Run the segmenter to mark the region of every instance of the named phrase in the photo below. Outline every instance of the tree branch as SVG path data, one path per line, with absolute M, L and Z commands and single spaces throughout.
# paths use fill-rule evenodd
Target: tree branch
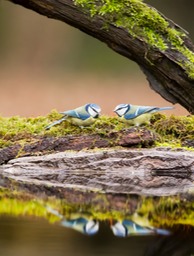
M 115 2 L 111 9 L 107 1 L 103 2 L 100 0 L 96 1 L 78 0 L 9 0 L 12 2 L 18 4 L 35 11 L 50 18 L 57 19 L 77 28 L 86 33 L 100 40 L 108 45 L 112 49 L 118 53 L 136 62 L 141 68 L 146 75 L 152 89 L 158 93 L 164 98 L 174 104 L 178 103 L 187 109 L 190 113 L 194 113 L 194 47 L 186 31 L 181 28 L 170 20 L 165 17 L 153 8 L 143 3 L 139 0 L 127 0 Z

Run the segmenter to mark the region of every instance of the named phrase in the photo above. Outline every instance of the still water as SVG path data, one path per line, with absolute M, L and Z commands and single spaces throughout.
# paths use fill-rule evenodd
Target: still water
M 146 249 L 150 245 L 154 243 L 155 238 L 151 236 L 124 238 L 115 238 L 105 224 L 102 225 L 100 232 L 93 236 L 87 236 L 73 230 L 56 225 L 50 225 L 44 221 L 38 220 L 9 218 L 1 217 L 0 224 L 1 229 L 0 234 L 0 255 L 8 256 L 35 255 L 47 256 L 56 255 L 60 256 L 65 255 L 105 255 L 142 255 Z
M 193 235 L 185 230 L 182 235 L 178 234 L 171 236 L 150 235 L 138 236 L 133 236 L 125 238 L 117 237 L 113 235 L 108 227 L 107 223 L 101 223 L 100 231 L 95 235 L 92 236 L 84 235 L 76 231 L 69 228 L 65 228 L 56 224 L 50 224 L 45 221 L 31 218 L 27 218 L 0 217 L 0 255 L 7 256 L 26 256 L 24 255 L 32 256 L 37 255 L 46 256 L 59 255 L 57 256 L 67 255 L 71 256 L 104 255 L 108 256 L 111 255 L 131 255 L 135 256 L 146 255 L 192 255 L 194 252 L 194 232 Z
M 145 256 L 190 256 L 194 255 L 194 209 L 193 196 L 187 198 L 179 196 L 155 198 L 143 197 L 135 195 L 123 195 L 87 193 L 76 191 L 66 191 L 66 199 L 39 195 L 35 196 L 24 192 L 18 192 L 1 188 L 0 191 L 0 255 L 3 256 L 45 256 L 50 256 L 54 255 L 59 256 L 65 255 L 72 256 L 87 256 L 91 255 L 108 256 L 120 255 Z

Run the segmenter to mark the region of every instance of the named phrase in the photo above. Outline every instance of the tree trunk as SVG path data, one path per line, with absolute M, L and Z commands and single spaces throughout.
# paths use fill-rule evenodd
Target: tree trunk
M 178 103 L 187 109 L 190 113 L 194 113 L 194 47 L 186 31 L 181 28 L 170 20 L 165 17 L 153 8 L 140 1 L 136 1 L 126 0 L 112 4 L 110 1 L 105 1 L 69 0 L 9 0 L 12 2 L 18 4 L 35 11 L 50 18 L 57 19 L 67 23 L 100 40 L 108 45 L 112 49 L 118 53 L 136 62 L 144 72 L 152 88 L 164 98 L 174 104 Z

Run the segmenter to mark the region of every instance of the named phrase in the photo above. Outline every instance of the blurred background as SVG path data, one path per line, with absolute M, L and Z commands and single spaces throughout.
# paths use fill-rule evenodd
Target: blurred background
M 165 106 L 172 105 L 151 89 L 145 77 L 136 64 L 112 51 L 103 43 L 86 35 L 78 30 L 66 24 L 56 20 L 49 19 L 34 12 L 4 0 L 0 0 L 0 102 L 0 115 L 5 116 L 11 116 L 15 115 L 26 116 L 32 116 L 45 115 L 53 109 L 60 111 L 71 109 L 89 102 L 94 102 L 100 105 L 103 110 L 103 114 L 112 115 L 112 111 L 115 106 L 120 103 L 128 103 L 142 105 L 150 105 Z M 194 6 L 194 1 L 190 0 L 146 0 L 146 2 L 155 7 L 165 15 L 181 26 L 189 32 L 192 39 L 194 38 L 194 31 L 193 24 L 194 18 L 193 14 Z M 169 114 L 174 113 L 178 115 L 186 115 L 188 112 L 180 106 L 176 105 L 174 110 L 167 113 Z

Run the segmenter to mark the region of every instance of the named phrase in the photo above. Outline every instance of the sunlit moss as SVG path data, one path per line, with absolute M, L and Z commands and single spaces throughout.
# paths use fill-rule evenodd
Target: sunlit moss
M 141 38 L 148 41 L 152 46 L 160 48 L 167 49 L 168 47 L 165 42 L 164 36 L 168 33 L 169 41 L 181 45 L 183 44 L 183 39 L 180 37 L 185 34 L 175 29 L 169 28 L 169 25 L 165 18 L 161 15 L 153 8 L 149 7 L 148 5 L 144 4 L 142 0 L 126 0 L 122 1 L 118 0 L 103 0 L 99 1 L 75 0 L 75 4 L 80 6 L 86 10 L 90 12 L 91 16 L 98 15 L 105 17 L 105 21 L 120 27 L 126 28 L 134 37 Z
M 116 195 L 116 201 L 113 195 L 110 201 L 109 194 L 99 193 L 92 193 L 92 200 L 91 200 L 91 195 L 85 194 L 80 195 L 80 200 L 74 198 L 72 190 L 72 198 L 59 199 L 54 196 L 50 197 L 38 197 L 23 191 L 9 190 L 4 188 L 0 188 L 0 215 L 5 215 L 21 217 L 21 216 L 30 217 L 36 217 L 45 219 L 51 223 L 59 223 L 63 218 L 68 220 L 69 219 L 79 217 L 101 221 L 107 221 L 110 223 L 113 221 L 131 220 L 142 226 L 149 227 L 174 229 L 178 225 L 187 225 L 194 226 L 194 202 L 183 199 L 179 196 L 161 197 L 148 197 L 129 195 L 123 196 L 120 204 Z
M 58 137 L 67 135 L 96 134 L 108 139 L 110 143 L 109 144 L 111 147 L 111 137 L 109 136 L 112 132 L 116 132 L 133 127 L 120 121 L 118 117 L 114 116 L 102 116 L 92 125 L 88 127 L 82 128 L 72 125 L 68 121 L 64 121 L 60 124 L 53 127 L 49 130 L 45 130 L 46 126 L 53 121 L 62 117 L 55 109 L 51 113 L 44 117 L 29 118 L 19 117 L 14 117 L 6 118 L 0 117 L 0 148 L 2 148 L 16 144 L 20 144 L 21 148 L 27 144 L 35 143 L 44 137 Z M 185 116 L 173 116 L 168 117 L 161 114 L 154 114 L 151 120 L 151 124 L 144 126 L 149 130 L 156 134 L 155 146 L 167 146 L 177 148 L 184 146 L 188 148 L 186 141 L 194 141 L 194 117 L 192 116 L 185 117 Z M 114 140 L 112 145 L 115 145 Z
M 161 146 L 169 146 L 179 148 L 183 146 L 188 140 L 193 140 L 194 143 L 194 128 L 193 130 L 194 124 L 194 116 L 186 116 L 188 117 L 182 116 L 176 116 L 172 115 L 169 117 L 166 116 L 158 113 L 158 114 L 153 115 L 152 122 L 152 126 L 155 132 L 159 135 L 157 140 L 157 144 Z
M 50 130 L 45 130 L 45 127 L 52 122 L 61 118 L 63 116 L 54 110 L 45 117 L 27 118 L 17 116 L 6 118 L 0 117 L 0 148 L 8 146 L 19 143 L 21 145 L 25 145 L 25 143 L 34 143 L 43 136 L 47 137 L 51 136 L 58 137 L 66 135 L 70 135 L 91 134 L 93 133 L 101 135 L 101 136 L 106 135 L 111 131 L 116 130 L 120 130 L 127 126 L 120 122 L 119 122 L 118 118 L 114 117 L 101 116 L 96 122 L 96 123 L 88 127 L 82 128 L 71 124 L 67 121 L 63 121 L 60 125 L 53 126 Z
M 190 225 L 194 226 L 194 202 L 181 199 L 179 196 L 174 196 L 172 197 L 146 198 L 144 199 L 142 204 L 138 211 L 139 214 L 144 216 L 145 214 L 150 217 L 149 218 L 150 223 L 155 227 L 172 227 L 178 225 Z
M 164 52 L 168 49 L 173 49 L 179 51 L 184 56 L 180 56 L 180 59 L 173 60 L 178 64 L 184 69 L 190 79 L 194 79 L 194 53 L 188 48 L 184 44 L 184 40 L 187 36 L 185 31 L 177 27 L 170 27 L 168 21 L 159 13 L 155 9 L 150 7 L 141 0 L 95 0 L 91 1 L 85 0 L 74 0 L 75 5 L 82 6 L 83 10 L 90 14 L 91 18 L 98 15 L 104 18 L 103 29 L 109 29 L 110 24 L 119 27 L 124 28 L 128 31 L 130 35 L 143 41 L 147 42 L 150 47 L 157 48 Z
M 0 214 L 2 215 L 17 216 L 28 216 L 39 217 L 47 219 L 51 223 L 55 222 L 59 220 L 59 217 L 53 215 L 48 212 L 46 206 L 50 205 L 54 208 L 58 209 L 60 204 L 58 199 L 54 199 L 46 200 L 36 198 L 31 195 L 24 192 L 11 191 L 11 190 L 1 188 L 0 191 Z

